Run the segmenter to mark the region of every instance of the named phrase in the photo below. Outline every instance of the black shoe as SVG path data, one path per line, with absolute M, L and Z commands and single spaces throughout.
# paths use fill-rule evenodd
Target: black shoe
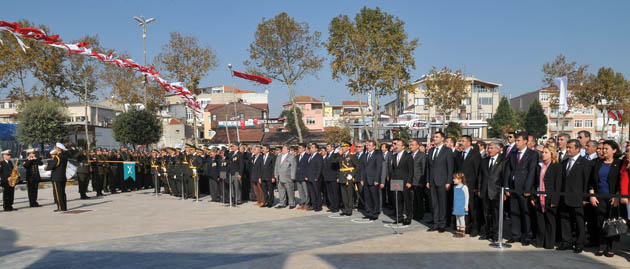
M 293 206 L 290 206 L 289 209 L 295 209 L 297 207 Z
M 287 206 L 283 206 L 280 205 L 275 207 L 277 209 L 282 209 L 286 207 Z
M 445 232 L 445 228 L 439 228 L 438 231 L 440 233 L 444 233 Z
M 527 239 L 523 239 L 521 243 L 523 245 L 521 246 L 526 246 L 530 245 L 531 242 L 529 242 L 531 241 Z
M 378 217 L 370 217 L 369 220 L 373 221 L 378 220 Z
M 372 217 L 365 216 L 363 217 L 361 218 L 363 219 L 369 219 Z
M 595 256 L 600 256 L 604 255 L 605 252 L 603 251 L 597 251 L 595 254 Z
M 340 211 L 337 209 L 331 211 L 332 213 L 336 213 Z
M 575 248 L 574 251 L 574 253 L 582 253 L 583 252 L 583 248 Z
M 560 245 L 555 249 L 561 251 L 568 250 L 572 247 L 569 246 L 564 244 L 562 244 Z
M 314 210 L 315 212 L 319 212 L 323 210 L 320 208 Z
M 86 196 L 84 196 L 79 199 L 83 200 L 87 200 L 91 198 L 87 196 Z
M 41 205 L 37 203 L 34 204 L 29 206 L 32 207 L 41 207 Z
M 412 223 L 411 222 L 410 220 L 406 220 L 402 222 L 403 226 L 408 226 Z
M 612 252 L 606 252 L 604 255 L 604 256 L 609 257 L 609 258 L 614 257 L 615 254 Z
M 439 230 L 435 227 L 431 227 L 433 228 L 430 228 L 426 231 L 430 232 L 433 232 Z
M 488 237 L 485 235 L 481 235 L 481 237 L 480 235 L 478 239 L 481 240 L 488 240 Z
M 510 239 L 505 242 L 511 244 L 516 242 L 516 240 L 512 239 Z

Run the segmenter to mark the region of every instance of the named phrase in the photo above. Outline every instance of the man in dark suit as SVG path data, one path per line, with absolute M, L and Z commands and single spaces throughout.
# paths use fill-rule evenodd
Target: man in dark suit
M 251 149 L 253 154 L 248 162 L 249 164 L 249 174 L 251 185 L 256 197 L 257 202 L 256 206 L 261 206 L 264 204 L 264 200 L 261 188 L 260 187 L 259 179 L 261 178 L 262 170 L 262 159 L 259 146 L 255 146 Z
M 67 200 L 65 190 L 67 180 L 66 175 L 66 169 L 68 161 L 67 151 L 64 145 L 57 142 L 55 150 L 57 154 L 53 156 L 51 161 L 52 167 L 51 180 L 53 184 L 54 199 L 57 206 L 56 212 L 63 211 L 67 211 Z
M 305 179 L 307 175 L 310 155 L 307 146 L 303 143 L 298 144 L 298 154 L 295 156 L 297 165 L 296 176 L 295 183 L 299 193 L 300 197 L 300 201 L 297 209 L 303 210 L 307 209 L 310 202 L 309 199 L 309 193 L 307 183 Z
M 585 239 L 585 226 L 583 198 L 583 194 L 587 193 L 588 183 L 591 175 L 592 163 L 580 155 L 580 151 L 583 147 L 578 139 L 572 139 L 568 141 L 566 151 L 567 158 L 562 163 L 563 171 L 562 175 L 561 192 L 570 193 L 560 197 L 560 217 L 562 240 L 557 250 L 566 250 L 574 247 L 574 252 L 579 253 L 583 251 Z M 573 237 L 572 227 L 576 227 L 575 233 L 577 236 L 574 242 Z
M 477 189 L 480 163 L 481 161 L 481 156 L 478 150 L 473 147 L 471 137 L 467 135 L 463 135 L 460 139 L 460 143 L 463 151 L 457 153 L 455 161 L 456 171 L 464 173 L 469 193 L 468 214 L 466 228 L 471 237 L 476 237 L 479 233 L 482 217 L 481 210 L 478 210 L 480 204 L 479 197 L 475 195 L 478 191 Z
M 412 182 L 413 194 L 413 203 L 414 215 L 417 215 L 416 218 L 418 221 L 422 221 L 424 217 L 424 213 L 425 205 L 424 203 L 426 190 L 426 179 L 425 175 L 426 163 L 426 153 L 421 150 L 421 142 L 417 139 L 411 139 L 410 144 L 409 144 L 412 157 L 413 161 L 413 178 Z
M 231 151 L 228 156 L 226 156 L 228 164 L 227 168 L 229 183 L 230 189 L 231 187 L 233 197 L 230 198 L 234 204 L 241 204 L 241 181 L 244 174 L 245 169 L 244 156 L 239 150 L 238 146 L 232 143 L 231 147 Z
M 446 218 L 452 213 L 446 211 L 447 198 L 447 192 L 450 188 L 452 184 L 452 177 L 454 169 L 454 162 L 452 150 L 444 145 L 444 135 L 440 130 L 433 135 L 435 147 L 430 150 L 428 155 L 427 178 L 427 188 L 430 189 L 433 213 L 434 226 L 427 231 L 438 231 L 441 233 L 445 232 Z
M 328 204 L 329 210 L 327 211 L 335 213 L 339 211 L 340 196 L 340 192 L 338 183 L 339 163 L 339 158 L 337 153 L 334 153 L 334 145 L 329 143 L 326 147 L 326 154 L 323 158 L 323 171 L 322 171 L 326 185 L 327 190 L 327 194 L 329 198 L 330 203 Z
M 266 144 L 262 146 L 262 158 L 260 178 L 257 179 L 261 185 L 263 193 L 264 201 L 263 207 L 267 207 L 269 208 L 273 207 L 274 201 L 274 190 L 273 185 L 275 182 L 274 174 L 275 162 L 275 155 L 270 152 L 270 146 Z
M 6 150 L 1 153 L 3 158 L 0 164 L 0 183 L 3 189 L 3 207 L 4 211 L 12 211 L 17 210 L 12 207 L 14 200 L 14 185 L 12 188 L 9 184 L 9 178 L 14 168 L 14 164 L 10 161 L 11 154 L 10 150 Z
M 37 207 L 41 206 L 37 203 L 38 191 L 38 186 L 41 179 L 39 172 L 39 165 L 43 165 L 43 163 L 39 157 L 36 157 L 35 150 L 30 148 L 27 152 L 27 158 L 23 162 L 23 166 L 26 171 L 26 176 L 29 204 L 30 207 Z
M 538 152 L 527 149 L 527 133 L 523 132 L 516 133 L 515 147 L 519 150 L 511 152 L 507 161 L 504 181 L 504 185 L 508 191 L 506 194 L 510 200 L 511 218 L 511 228 L 512 238 L 507 242 L 514 242 L 518 240 L 525 246 L 530 244 L 532 239 L 531 221 L 529 211 L 529 199 L 534 188 L 534 184 L 536 177 L 536 165 L 538 165 Z
M 382 177 L 382 168 L 383 158 L 381 152 L 376 149 L 376 143 L 372 140 L 368 140 L 365 144 L 367 149 L 363 163 L 361 173 L 361 185 L 363 186 L 363 190 L 365 202 L 365 218 L 372 220 L 376 220 L 380 214 L 380 186 L 386 184 Z
M 322 155 L 318 154 L 319 150 L 319 146 L 313 142 L 310 146 L 310 151 L 311 153 L 308 159 L 307 171 L 305 180 L 307 183 L 309 194 L 310 202 L 310 206 L 307 210 L 312 210 L 317 212 L 322 210 L 322 197 L 320 187 L 321 185 L 319 181 L 322 171 L 323 164 L 323 160 Z
M 502 145 L 498 143 L 494 142 L 487 145 L 486 150 L 487 157 L 481 161 L 479 172 L 478 186 L 475 188 L 478 190 L 476 195 L 482 200 L 482 209 L 485 220 L 485 225 L 481 233 L 480 240 L 491 239 L 494 241 L 498 240 L 498 228 L 499 206 L 501 202 L 500 197 L 504 181 L 504 173 L 506 161 L 501 152 Z
M 510 153 L 517 150 L 515 146 L 515 132 L 509 131 L 506 136 L 507 144 L 503 149 L 503 156 L 506 160 L 508 158 Z
M 413 192 L 412 188 L 413 176 L 413 158 L 410 153 L 405 151 L 408 145 L 401 140 L 397 140 L 395 145 L 397 153 L 392 160 L 391 180 L 403 180 L 403 188 L 402 197 L 399 196 L 399 201 L 403 199 L 403 204 L 402 209 L 399 205 L 399 218 L 404 214 L 404 220 L 396 220 L 397 223 L 401 221 L 403 225 L 409 225 L 413 216 Z

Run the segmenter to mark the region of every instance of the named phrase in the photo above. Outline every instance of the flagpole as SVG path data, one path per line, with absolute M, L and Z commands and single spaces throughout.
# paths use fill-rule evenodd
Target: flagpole
M 239 119 L 238 121 L 237 107 L 236 102 L 237 102 L 236 97 L 236 93 L 235 95 L 236 90 L 234 80 L 234 74 L 232 70 L 232 65 L 230 62 L 228 65 L 229 70 L 230 68 L 230 73 L 232 81 L 234 105 L 234 108 L 235 120 L 240 123 Z M 240 139 L 240 135 L 238 123 L 236 127 L 237 140 L 240 145 L 241 140 Z

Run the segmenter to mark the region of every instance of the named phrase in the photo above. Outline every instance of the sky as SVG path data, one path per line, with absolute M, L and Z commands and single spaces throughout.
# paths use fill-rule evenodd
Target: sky
M 169 33 L 177 31 L 183 34 L 196 36 L 202 44 L 210 46 L 217 55 L 218 67 L 208 72 L 200 86 L 229 85 L 260 92 L 269 90 L 271 117 L 281 113 L 281 104 L 288 100 L 288 91 L 285 85 L 275 82 L 265 88 L 242 80 L 232 80 L 227 66 L 230 62 L 236 70 L 244 70 L 243 62 L 249 58 L 248 48 L 253 41 L 256 28 L 263 18 L 271 18 L 284 11 L 298 21 L 308 23 L 311 30 L 322 32 L 322 42 L 328 38 L 328 26 L 332 18 L 344 13 L 352 18 L 365 6 L 371 8 L 379 7 L 384 11 L 401 19 L 410 38 L 419 38 L 420 45 L 415 51 L 416 69 L 411 71 L 412 81 L 429 72 L 432 67 L 458 69 L 481 80 L 503 84 L 500 90 L 502 95 L 514 97 L 542 87 L 542 65 L 553 60 L 558 54 L 564 54 L 568 60 L 590 65 L 589 71 L 594 73 L 604 65 L 630 78 L 630 1 L 604 1 L 574 0 L 538 1 L 352 1 L 347 0 L 325 1 L 175 1 L 171 0 L 139 1 L 110 0 L 106 1 L 6 1 L 0 9 L 0 20 L 15 21 L 24 18 L 38 24 L 46 25 L 66 42 L 78 39 L 87 34 L 99 36 L 101 46 L 130 54 L 137 62 L 143 63 L 143 48 L 141 27 L 131 18 L 138 16 L 153 17 L 157 20 L 147 26 L 147 58 L 150 63 L 168 41 Z M 331 58 L 323 47 L 319 52 L 327 61 L 318 73 L 299 82 L 296 88 L 296 95 L 307 95 L 339 105 L 342 100 L 357 100 L 349 92 L 344 82 L 332 79 L 329 64 Z M 0 88 L 0 96 L 5 96 L 9 90 Z M 381 98 L 381 105 L 393 98 Z

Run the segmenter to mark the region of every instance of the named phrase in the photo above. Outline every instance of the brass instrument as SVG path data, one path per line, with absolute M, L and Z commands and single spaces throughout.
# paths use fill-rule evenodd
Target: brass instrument
M 18 173 L 18 168 L 17 164 L 15 164 L 13 169 L 11 175 L 8 179 L 9 186 L 14 188 L 17 183 L 20 176 L 19 171 Z

